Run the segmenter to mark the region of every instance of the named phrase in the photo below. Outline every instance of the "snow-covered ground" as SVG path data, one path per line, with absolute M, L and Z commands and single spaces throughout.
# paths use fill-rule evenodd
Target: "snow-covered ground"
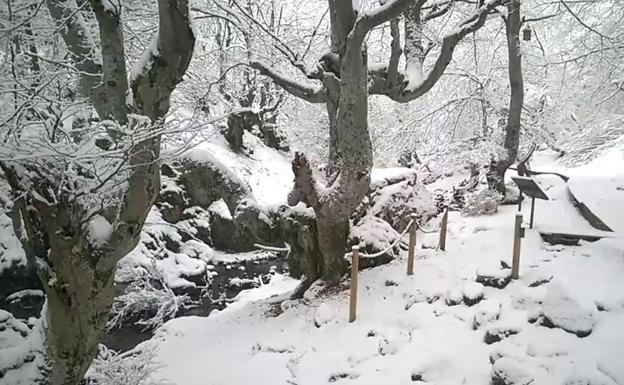
M 414 276 L 406 276 L 404 258 L 386 266 L 361 273 L 358 319 L 353 323 L 347 323 L 348 292 L 278 305 L 265 300 L 203 318 L 188 317 L 168 322 L 153 339 L 159 347 L 158 360 L 165 366 L 156 374 L 175 383 L 191 384 L 314 384 L 338 381 L 351 384 L 407 384 L 420 375 L 425 382 L 439 384 L 488 384 L 493 368 L 490 360 L 501 355 L 506 357 L 499 365 L 514 375 L 534 379 L 533 384 L 565 383 L 567 379 L 596 378 L 607 384 L 624 383 L 624 333 L 621 329 L 624 317 L 624 245 L 608 239 L 575 247 L 544 245 L 535 231 L 528 231 L 522 254 L 521 278 L 502 289 L 482 288 L 475 282 L 476 272 L 500 271 L 500 259 L 510 262 L 514 207 L 506 207 L 496 216 L 467 219 L 451 214 L 447 252 L 419 249 Z M 589 336 L 582 338 L 563 330 L 529 323 L 529 319 L 548 312 L 559 312 L 562 324 L 588 322 L 593 329 Z M 484 300 L 473 306 L 446 304 L 476 290 L 483 290 Z M 511 330 L 519 332 L 490 346 L 484 342 L 486 331 Z M 552 276 L 552 281 L 537 287 L 529 286 Z
M 345 286 L 336 292 L 313 295 L 299 301 L 284 301 L 285 295 L 297 283 L 286 278 L 272 280 L 269 285 L 240 293 L 238 304 L 207 318 L 187 317 L 167 322 L 150 342 L 158 347 L 157 360 L 162 366 L 153 376 L 184 385 L 313 384 L 333 382 L 348 384 L 488 384 L 494 377 L 501 384 L 624 384 L 624 239 L 608 238 L 592 243 L 583 242 L 578 246 L 549 245 L 543 242 L 536 229 L 527 231 L 523 243 L 519 279 L 500 289 L 477 284 L 478 276 L 506 277 L 510 272 L 501 265 L 510 264 L 516 206 L 506 206 L 493 216 L 466 218 L 454 212 L 450 214 L 447 252 L 418 248 L 414 276 L 406 276 L 406 255 L 385 266 L 361 272 L 357 321 L 348 324 L 348 291 Z M 587 226 L 569 201 L 565 185 L 549 177 L 540 177 L 539 182 L 553 200 L 537 203 L 536 226 Z M 436 245 L 436 235 L 421 234 L 419 244 Z M 589 198 L 600 199 L 601 190 L 585 191 Z M 578 170 L 565 170 L 574 177 L 581 174 Z M 524 205 L 524 215 L 527 222 L 529 205 Z M 621 201 L 610 201 L 609 205 L 619 205 Z

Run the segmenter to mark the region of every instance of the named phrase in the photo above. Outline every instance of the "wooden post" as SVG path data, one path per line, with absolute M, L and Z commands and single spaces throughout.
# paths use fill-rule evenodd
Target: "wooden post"
M 413 222 L 410 228 L 409 247 L 408 252 L 407 275 L 413 275 L 413 271 L 415 255 L 415 251 L 417 238 L 417 231 L 418 227 L 417 222 L 417 218 L 416 214 L 411 214 L 410 217 Z
M 512 262 L 512 279 L 519 279 L 519 269 L 521 246 L 521 238 L 523 237 L 523 233 L 522 222 L 523 218 L 522 214 L 516 214 L 515 220 L 514 233 L 513 249 Z
M 351 279 L 350 288 L 350 295 L 349 318 L 349 322 L 353 322 L 356 318 L 357 302 L 358 284 L 359 264 L 359 246 L 353 246 L 352 249 Z
M 530 227 L 532 230 L 533 226 L 534 218 L 535 202 L 535 198 L 533 197 L 532 197 L 531 202 L 530 220 Z
M 439 242 L 439 246 L 440 250 L 445 251 L 446 243 L 447 228 L 448 220 L 448 208 L 447 208 L 442 218 L 440 228 Z

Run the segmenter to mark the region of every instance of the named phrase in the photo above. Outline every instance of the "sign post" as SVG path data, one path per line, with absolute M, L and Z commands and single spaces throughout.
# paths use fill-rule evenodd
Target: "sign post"
M 519 188 L 520 192 L 520 197 L 519 202 L 518 211 L 521 211 L 522 199 L 523 194 L 531 198 L 530 228 L 533 228 L 534 219 L 535 203 L 535 199 L 550 200 L 546 194 L 535 181 L 534 179 L 526 177 L 512 177 L 512 179 L 516 184 Z

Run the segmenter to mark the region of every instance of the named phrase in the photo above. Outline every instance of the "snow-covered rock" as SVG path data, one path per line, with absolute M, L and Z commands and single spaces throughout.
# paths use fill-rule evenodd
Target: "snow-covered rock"
M 499 289 L 503 289 L 508 285 L 511 280 L 511 269 L 498 269 L 500 270 L 495 270 L 477 271 L 476 276 L 477 274 L 476 281 L 484 286 L 493 287 Z
M 548 327 L 560 328 L 570 333 L 576 334 L 579 337 L 586 337 L 591 333 L 595 324 L 593 313 L 583 308 L 573 299 L 558 285 L 551 285 L 548 289 L 542 305 L 541 314 L 541 324 Z
M 527 369 L 525 364 L 509 357 L 502 357 L 493 364 L 492 371 L 491 385 L 528 385 L 534 382 L 534 379 L 531 375 L 530 371 Z
M 422 184 L 417 181 L 417 175 L 415 170 L 407 169 L 391 169 L 390 173 L 373 172 L 373 176 L 369 193 L 370 205 L 372 214 L 386 221 L 397 231 L 402 232 L 410 220 L 409 215 L 416 214 L 422 223 L 438 213 L 430 193 Z
M 481 283 L 475 282 L 468 282 L 464 284 L 462 290 L 462 294 L 464 303 L 468 306 L 472 306 L 480 302 L 484 297 L 484 287 Z

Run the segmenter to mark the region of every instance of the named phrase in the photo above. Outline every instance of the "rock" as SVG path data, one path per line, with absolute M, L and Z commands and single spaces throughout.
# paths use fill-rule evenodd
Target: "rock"
M 368 254 L 374 254 L 387 249 L 398 239 L 399 235 L 390 224 L 380 218 L 369 215 L 363 217 L 355 220 L 349 231 L 349 245 L 359 245 L 361 252 Z M 361 258 L 360 263 L 360 269 L 373 267 L 388 263 L 393 260 L 395 256 L 400 250 L 398 245 L 376 258 Z
M 224 165 L 205 150 L 196 149 L 188 152 L 185 157 L 175 169 L 180 173 L 177 179 L 180 186 L 184 188 L 190 206 L 199 206 L 206 209 L 214 202 L 222 198 L 232 214 L 242 199 L 251 198 L 251 191 L 248 185 L 232 172 L 228 167 Z
M 464 285 L 462 290 L 463 302 L 468 306 L 472 306 L 480 302 L 484 297 L 483 291 L 484 287 L 482 284 L 475 282 L 469 282 Z
M 379 349 L 378 347 L 379 354 L 383 356 L 388 355 L 396 354 L 398 352 L 401 342 L 398 338 L 388 338 L 386 337 L 379 340 Z
M 533 268 L 528 270 L 523 274 L 522 279 L 529 287 L 537 287 L 545 284 L 549 282 L 553 279 L 553 275 L 551 273 L 549 269 L 539 268 Z
M 10 294 L 6 299 L 3 307 L 17 318 L 26 319 L 39 316 L 45 300 L 45 296 L 43 291 L 38 289 L 26 289 Z
M 473 318 L 472 327 L 474 331 L 478 329 L 485 324 L 499 319 L 500 316 L 501 304 L 492 300 L 483 300 L 479 305 L 477 309 Z
M 408 170 L 406 173 L 395 177 L 372 182 L 369 192 L 370 206 L 370 211 L 373 215 L 382 219 L 391 225 L 393 229 L 399 232 L 403 231 L 410 220 L 409 215 L 413 213 L 417 214 L 419 220 L 423 222 L 436 215 L 437 211 L 430 193 L 423 185 L 417 182 L 417 175 L 415 170 Z
M 593 329 L 595 322 L 592 312 L 588 311 L 581 307 L 578 303 L 568 296 L 566 292 L 558 285 L 553 285 L 548 288 L 542 305 L 540 317 L 541 325 L 552 328 L 560 328 L 581 338 L 590 335 Z
M 428 297 L 426 294 L 421 291 L 417 289 L 415 293 L 410 295 L 406 298 L 407 302 L 406 303 L 405 310 L 409 310 L 414 304 L 428 302 Z
M 463 296 L 461 291 L 456 288 L 447 291 L 445 298 L 445 304 L 449 306 L 453 306 L 461 304 L 463 300 Z
M 290 148 L 287 142 L 287 137 L 285 133 L 275 124 L 265 123 L 260 126 L 259 130 L 261 134 L 260 136 L 264 144 L 272 148 L 282 151 L 289 151 Z
M 329 377 L 328 382 L 331 383 L 339 381 L 345 379 L 351 379 L 351 380 L 359 378 L 359 374 L 355 373 L 339 373 L 337 374 L 333 374 Z
M 40 280 L 35 270 L 22 263 L 15 262 L 0 271 L 0 309 L 5 309 L 10 311 L 15 317 L 26 319 L 30 317 L 38 317 L 44 302 L 44 295 L 30 295 L 27 293 L 39 293 L 43 288 Z
M 314 321 L 315 326 L 318 328 L 332 321 L 335 317 L 335 312 L 333 308 L 329 305 L 323 302 L 317 309 L 315 314 Z
M 158 198 L 155 204 L 159 209 L 163 218 L 170 223 L 177 223 L 182 219 L 184 210 L 189 207 L 189 202 L 184 188 L 180 186 L 177 179 L 181 173 L 168 164 L 163 164 L 161 167 L 161 186 Z
M 520 332 L 520 328 L 506 327 L 492 327 L 487 330 L 484 336 L 484 342 L 489 345 L 502 340 L 512 335 L 516 335 Z
M 249 239 L 241 228 L 230 218 L 224 217 L 216 213 L 210 216 L 210 224 L 212 244 L 216 249 L 231 252 L 240 252 L 253 250 L 253 240 Z
M 480 283 L 485 286 L 501 289 L 505 288 L 509 284 L 511 280 L 511 269 L 501 269 L 499 270 L 485 273 L 477 272 L 476 282 Z
M 491 385 L 530 385 L 534 380 L 526 368 L 526 366 L 512 358 L 508 357 L 502 357 L 493 364 L 491 372 Z

